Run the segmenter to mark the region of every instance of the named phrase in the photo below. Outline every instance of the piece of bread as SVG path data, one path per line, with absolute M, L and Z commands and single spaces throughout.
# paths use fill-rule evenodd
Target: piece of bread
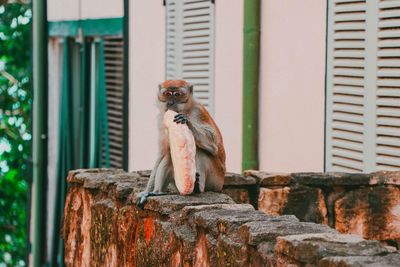
M 194 138 L 192 133 L 186 124 L 179 124 L 173 121 L 175 116 L 179 113 L 169 110 L 167 110 L 164 116 L 164 123 L 168 129 L 169 141 L 174 173 L 175 184 L 181 195 L 187 195 L 192 193 L 194 189 L 196 177 L 196 167 L 195 163 L 196 147 Z

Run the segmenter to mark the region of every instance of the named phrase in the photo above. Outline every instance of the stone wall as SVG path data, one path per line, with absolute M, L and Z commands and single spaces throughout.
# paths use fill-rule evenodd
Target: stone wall
M 293 214 L 301 221 L 313 222 L 327 224 L 342 233 L 348 233 L 361 235 L 366 239 L 379 240 L 398 249 L 400 244 L 400 172 L 379 172 L 368 174 L 328 173 L 308 173 L 274 174 L 257 171 L 246 171 L 245 175 L 256 179 L 260 186 L 258 200 L 258 209 L 269 215 Z
M 266 181 L 259 172 L 251 172 L 244 176 L 228 174 L 226 180 L 225 194 L 208 192 L 189 196 L 167 195 L 150 198 L 143 210 L 137 208 L 135 204 L 136 194 L 146 187 L 149 171 L 125 173 L 119 170 L 94 169 L 71 171 L 68 177 L 69 186 L 65 208 L 63 235 L 65 243 L 65 262 L 67 266 L 290 266 L 371 266 L 400 266 L 400 254 L 376 241 L 367 241 L 358 236 L 340 234 L 326 225 L 299 221 L 294 215 L 276 215 L 285 210 L 285 203 L 271 204 L 256 201 L 260 189 L 260 199 L 264 199 L 262 191 L 272 187 L 264 187 Z M 289 194 L 283 186 L 277 195 L 291 195 L 292 182 L 288 184 Z M 253 204 L 268 212 L 274 209 L 275 217 L 254 209 Z M 323 221 L 325 217 L 317 215 L 309 218 Z M 317 192 L 314 200 L 326 195 Z M 252 204 L 237 204 L 233 199 L 239 202 Z

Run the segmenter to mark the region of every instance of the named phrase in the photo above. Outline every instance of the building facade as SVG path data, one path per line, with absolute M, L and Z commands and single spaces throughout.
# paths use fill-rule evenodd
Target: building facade
M 243 51 L 243 24 L 244 0 L 133 0 L 129 1 L 79 0 L 48 0 L 49 56 L 49 138 L 48 178 L 49 199 L 54 199 L 63 189 L 58 180 L 71 168 L 114 167 L 130 170 L 151 169 L 157 155 L 157 115 L 156 96 L 159 83 L 166 79 L 183 78 L 194 84 L 194 96 L 207 107 L 221 129 L 227 154 L 227 171 L 241 172 L 242 159 Z M 362 172 L 387 169 L 400 169 L 400 34 L 400 5 L 398 1 L 370 0 L 351 1 L 339 0 L 317 1 L 261 0 L 261 29 L 258 115 L 259 121 L 258 144 L 259 169 L 274 172 L 331 171 Z M 49 225 L 62 206 L 48 205 Z M 58 247 L 49 241 L 49 256 Z M 47 235 L 51 236 L 56 228 L 49 227 Z

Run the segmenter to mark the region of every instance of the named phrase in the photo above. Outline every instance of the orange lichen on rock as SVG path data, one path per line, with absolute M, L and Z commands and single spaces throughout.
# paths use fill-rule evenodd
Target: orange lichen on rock
M 151 240 L 153 237 L 155 233 L 155 227 L 154 222 L 152 218 L 146 218 L 145 217 L 143 226 L 144 228 L 144 232 L 145 236 L 146 244 L 149 245 Z

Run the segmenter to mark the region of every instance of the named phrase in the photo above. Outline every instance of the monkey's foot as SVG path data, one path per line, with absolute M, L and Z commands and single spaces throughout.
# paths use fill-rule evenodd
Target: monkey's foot
M 175 116 L 173 121 L 177 123 L 177 124 L 181 123 L 182 124 L 186 124 L 188 121 L 187 116 L 183 114 L 179 114 L 175 115 Z
M 150 197 L 157 196 L 168 195 L 172 195 L 176 193 L 158 192 L 141 192 L 137 198 L 136 201 L 136 205 L 141 209 L 143 209 L 146 202 L 147 202 L 149 196 Z

